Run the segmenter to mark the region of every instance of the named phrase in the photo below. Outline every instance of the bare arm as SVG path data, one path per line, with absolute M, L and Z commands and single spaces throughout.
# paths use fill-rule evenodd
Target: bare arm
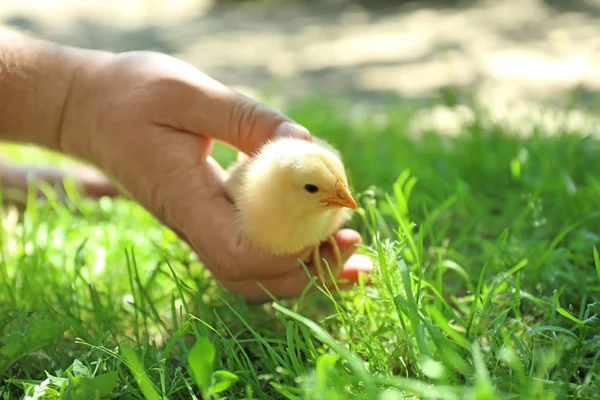
M 70 87 L 81 59 L 74 50 L 53 43 L 31 38 L 8 28 L 0 27 L 0 139 L 33 144 L 56 149 L 63 112 Z
M 71 86 L 77 71 L 85 60 L 84 55 L 87 51 L 76 49 L 29 37 L 14 30 L 0 26 L 0 140 L 33 144 L 53 150 L 60 150 L 59 139 L 64 112 Z M 88 195 L 95 197 L 107 195 L 113 196 L 118 194 L 116 188 L 105 178 L 94 170 L 86 168 L 68 174 L 58 168 L 46 167 L 33 168 L 16 165 L 0 155 L 0 183 L 7 193 L 2 197 L 7 201 L 21 202 L 28 185 L 28 177 L 34 176 L 53 185 L 60 185 L 65 175 L 72 175 Z M 16 191 L 24 194 L 17 195 Z
M 225 286 L 236 293 L 244 293 L 251 302 L 268 300 L 257 281 L 278 297 L 294 297 L 303 291 L 309 279 L 298 263 L 298 255 L 279 257 L 258 252 L 248 243 L 241 241 L 234 207 L 226 192 L 225 183 L 226 173 L 210 155 L 214 139 L 226 143 L 249 155 L 275 135 L 301 137 L 310 140 L 309 132 L 281 113 L 239 94 L 207 76 L 193 66 L 167 55 L 150 52 L 111 53 L 72 48 L 36 39 L 0 27 L 0 139 L 43 146 L 93 163 L 116 179 L 134 199 L 188 242 L 204 263 Z M 362 262 L 352 255 L 361 239 L 357 232 L 337 232 L 337 239 L 348 269 L 355 270 Z M 323 251 L 325 257 L 332 262 L 331 251 Z

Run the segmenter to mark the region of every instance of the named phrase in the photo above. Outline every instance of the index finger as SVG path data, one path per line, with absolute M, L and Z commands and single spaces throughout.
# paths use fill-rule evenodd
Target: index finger
M 300 137 L 307 140 L 312 140 L 311 134 L 285 114 L 246 96 L 222 84 L 203 73 L 195 67 L 180 60 L 170 57 L 159 59 L 170 75 L 166 85 L 162 86 L 160 99 L 157 99 L 156 107 L 162 112 L 157 115 L 168 115 L 168 120 L 159 120 L 159 125 L 166 125 L 178 130 L 214 138 L 230 145 L 250 155 L 265 142 L 276 135 Z

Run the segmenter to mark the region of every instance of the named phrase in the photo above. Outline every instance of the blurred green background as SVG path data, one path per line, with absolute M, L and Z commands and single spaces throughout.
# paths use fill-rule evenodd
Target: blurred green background
M 29 31 L 39 36 L 67 44 L 117 51 L 154 50 L 169 53 L 188 61 L 219 81 L 255 96 L 270 93 L 282 101 L 313 95 L 350 99 L 371 104 L 386 102 L 391 96 L 422 104 L 451 88 L 467 91 L 496 109 L 509 104 L 547 103 L 561 107 L 568 101 L 568 93 L 578 86 L 578 99 L 589 100 L 600 85 L 598 42 L 600 35 L 600 0 L 510 0 L 500 1 L 478 0 L 399 1 L 303 0 L 219 0 L 92 0 L 83 2 L 74 0 L 3 0 L 0 9 L 0 21 Z

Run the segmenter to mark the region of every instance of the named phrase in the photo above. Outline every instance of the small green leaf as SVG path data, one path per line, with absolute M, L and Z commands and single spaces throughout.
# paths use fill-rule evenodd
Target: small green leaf
M 130 347 L 122 345 L 121 347 L 121 351 L 126 362 L 141 390 L 146 400 L 160 400 L 160 396 L 145 372 L 143 365 L 135 353 Z
M 564 328 L 556 326 L 539 326 L 529 330 L 522 335 L 523 337 L 532 334 L 539 332 L 547 331 L 551 331 L 564 333 L 569 335 L 576 339 L 577 339 L 577 336 L 572 332 Z
M 594 303 L 588 304 L 587 307 L 590 311 L 597 315 L 600 314 L 600 302 L 596 302 Z
M 595 303 L 588 304 L 587 307 L 586 315 L 594 314 L 588 318 L 583 321 L 584 324 L 595 328 L 600 327 L 600 302 L 593 302 Z
M 510 168 L 511 174 L 514 180 L 520 180 L 521 176 L 521 164 L 518 158 L 515 158 L 511 160 L 510 164 Z
M 328 375 L 328 370 L 333 369 L 340 357 L 336 354 L 324 354 L 319 356 L 316 363 L 316 371 L 319 376 L 324 376 Z
M 274 382 L 269 382 L 270 385 L 274 388 L 287 399 L 292 400 L 300 400 L 304 398 L 304 397 L 300 391 L 300 390 L 294 387 L 289 386 Z
M 580 325 L 581 325 L 585 324 L 579 319 L 570 314 L 568 311 L 561 307 L 557 307 L 557 312 L 574 322 Z
M 48 314 L 48 317 L 41 319 L 23 316 L 19 316 L 17 322 L 13 325 L 19 325 L 19 329 L 0 337 L 0 375 L 13 364 L 30 353 L 44 347 L 60 337 L 66 329 L 66 325 L 50 320 L 52 316 Z
M 166 357 L 168 356 L 178 340 L 180 340 L 183 336 L 189 329 L 191 325 L 190 321 L 188 320 L 181 326 L 169 340 L 163 351 L 163 356 Z
M 79 376 L 86 377 L 91 377 L 91 374 L 88 368 L 82 363 L 77 359 L 73 362 L 72 366 L 73 366 L 72 372 L 73 370 L 73 375 L 77 377 Z
M 214 382 L 211 388 L 211 392 L 217 394 L 215 393 L 220 393 L 228 389 L 240 379 L 234 374 L 228 371 L 222 370 L 218 370 L 213 373 L 213 378 Z
M 50 384 L 56 387 L 61 388 L 68 384 L 68 378 L 64 378 L 50 375 L 47 372 L 47 377 L 50 381 Z
M 118 379 L 118 373 L 115 371 L 109 373 L 97 376 L 93 378 L 82 376 L 77 376 L 69 378 L 69 383 L 64 393 L 64 399 L 67 400 L 112 398 L 112 393 Z
M 188 354 L 188 360 L 190 372 L 199 388 L 205 393 L 207 393 L 210 385 L 210 380 L 213 370 L 213 365 L 216 352 L 215 347 L 209 339 L 205 337 L 200 337 L 196 342 Z
M 479 343 L 474 342 L 472 346 L 472 350 L 473 362 L 475 370 L 475 388 L 476 398 L 481 399 L 496 399 L 494 385 L 491 378 L 480 350 Z
M 597 315 L 593 315 L 593 316 L 583 321 L 584 324 L 595 328 L 600 327 L 600 319 Z
M 339 355 L 335 354 L 323 354 L 317 358 L 316 367 L 317 384 L 315 390 L 316 393 L 321 393 L 327 390 L 330 377 L 335 371 L 335 366 L 339 359 Z

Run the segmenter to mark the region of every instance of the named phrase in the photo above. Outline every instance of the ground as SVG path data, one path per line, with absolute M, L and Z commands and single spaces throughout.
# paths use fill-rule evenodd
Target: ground
M 45 390 L 48 398 L 156 398 L 332 398 L 395 398 L 399 395 L 421 398 L 542 398 L 599 398 L 600 234 L 600 145 L 596 139 L 595 96 L 600 77 L 595 42 L 600 29 L 600 13 L 595 2 L 513 1 L 457 6 L 414 3 L 368 9 L 345 5 L 244 5 L 243 10 L 193 1 L 165 2 L 18 2 L 4 0 L 0 16 L 46 37 L 74 44 L 117 50 L 152 49 L 179 55 L 219 80 L 265 99 L 335 144 L 344 155 L 361 208 L 350 224 L 365 236 L 364 251 L 377 265 L 372 284 L 341 293 L 315 293 L 299 299 L 251 307 L 221 291 L 186 246 L 142 209 L 125 199 L 90 202 L 71 192 L 68 203 L 31 201 L 23 215 L 10 208 L 3 213 L 0 252 L 0 395 L 10 399 Z

